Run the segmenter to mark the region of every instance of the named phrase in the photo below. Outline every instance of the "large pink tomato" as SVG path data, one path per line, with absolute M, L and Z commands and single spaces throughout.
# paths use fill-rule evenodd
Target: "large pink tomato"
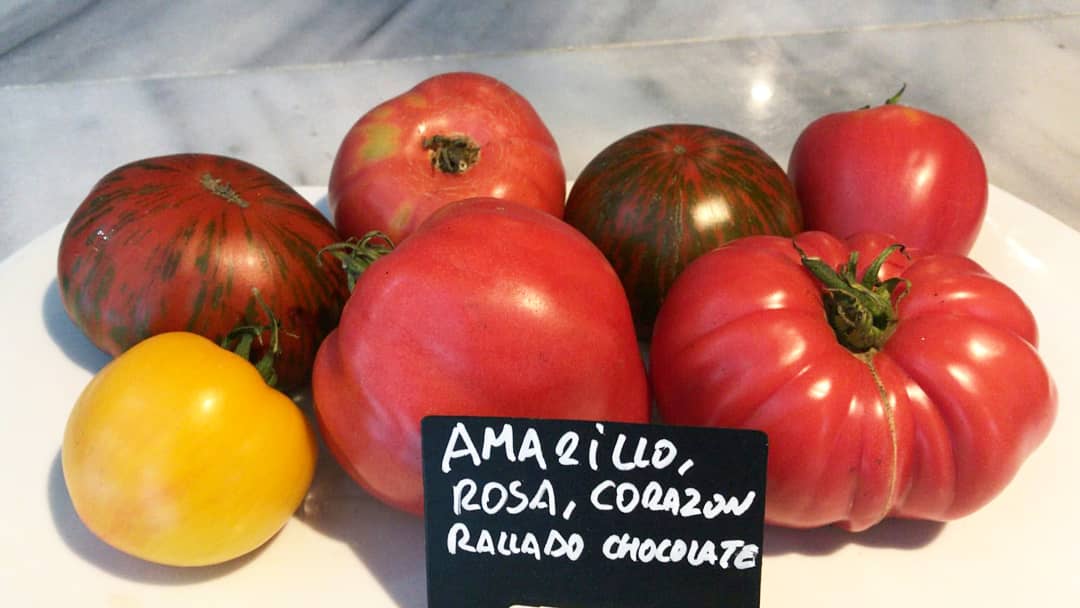
M 967 257 L 944 254 L 904 256 L 890 249 L 891 237 L 860 235 L 844 242 L 822 232 L 807 232 L 794 238 L 752 237 L 736 240 L 697 259 L 680 275 L 659 313 L 652 342 L 652 376 L 657 402 L 664 419 L 672 423 L 760 429 L 769 435 L 766 520 L 784 526 L 805 527 L 835 523 L 853 530 L 863 530 L 888 517 L 948 520 L 969 514 L 998 495 L 1048 433 L 1056 413 L 1057 390 L 1037 352 L 1036 321 L 1019 296 Z
M 314 400 L 320 427 L 331 452 L 357 482 L 383 501 L 416 514 L 423 509 L 420 424 L 423 417 L 434 414 L 587 419 L 645 422 L 649 416 L 647 383 L 627 300 L 618 278 L 604 256 L 588 239 L 556 217 L 527 207 L 495 199 L 471 199 L 443 208 L 391 251 L 376 259 L 360 276 L 339 324 L 319 349 L 313 374 Z
M 347 133 L 337 153 L 330 176 L 328 198 L 337 228 L 342 235 L 359 237 L 371 230 L 379 230 L 397 242 L 414 231 L 432 212 L 451 202 L 472 197 L 491 197 L 513 201 L 562 217 L 565 198 L 565 173 L 555 140 L 530 103 L 507 85 L 486 75 L 471 73 L 446 73 L 429 78 L 408 91 L 381 104 L 363 115 Z

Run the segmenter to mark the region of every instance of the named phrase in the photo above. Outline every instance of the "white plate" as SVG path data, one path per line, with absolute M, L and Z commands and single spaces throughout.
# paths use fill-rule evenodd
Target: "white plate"
M 0 590 L 7 605 L 154 606 L 325 605 L 333 601 L 369 608 L 426 606 L 422 521 L 387 508 L 368 498 L 325 454 L 305 506 L 274 540 L 253 555 L 214 568 L 180 569 L 157 566 L 123 555 L 97 540 L 75 516 L 60 471 L 59 448 L 69 408 L 93 373 L 107 361 L 65 317 L 55 278 L 55 258 L 63 226 L 58 226 L 0 263 L 0 281 L 4 295 L 0 304 L 0 372 L 6 397 L 0 408 L 0 488 Z M 1080 287 L 1074 261 L 1080 257 L 1080 234 L 999 188 L 992 188 L 987 219 L 971 256 L 1020 293 L 1034 311 L 1043 337 L 1040 351 L 1057 382 L 1061 397 L 1059 416 L 1050 435 L 1003 494 L 978 513 L 950 524 L 890 521 L 857 536 L 831 528 L 807 531 L 768 528 L 765 538 L 762 587 L 763 606 L 1003 606 L 1080 605 L 1080 579 L 1073 564 L 1080 533 L 1075 507 L 1080 496 L 1074 467 L 1080 462 L 1080 420 L 1075 409 L 1080 377 L 1074 355 L 1080 336 Z M 323 188 L 300 188 L 302 194 L 326 209 Z

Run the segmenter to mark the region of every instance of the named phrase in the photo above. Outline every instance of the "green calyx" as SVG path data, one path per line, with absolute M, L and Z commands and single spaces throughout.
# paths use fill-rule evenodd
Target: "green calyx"
M 903 83 L 900 89 L 891 97 L 887 99 L 884 103 L 884 105 L 894 105 L 899 103 L 901 97 L 906 89 L 906 83 Z
M 795 243 L 803 265 L 825 288 L 823 301 L 827 318 L 839 342 L 853 353 L 859 354 L 880 349 L 895 330 L 898 321 L 896 307 L 910 289 L 910 283 L 905 279 L 897 277 L 882 281 L 878 277 L 881 268 L 887 258 L 894 252 L 904 250 L 903 245 L 898 244 L 888 247 L 877 256 L 864 272 L 861 280 L 857 276 L 858 252 L 852 252 L 847 263 L 835 269 L 820 259 L 809 256 Z M 893 294 L 902 283 L 905 287 L 894 299 Z
M 347 275 L 348 287 L 351 293 L 359 277 L 375 261 L 393 250 L 394 244 L 388 235 L 379 231 L 370 231 L 360 238 L 353 237 L 343 242 L 332 244 L 321 249 L 317 254 L 321 260 L 323 253 L 328 253 L 340 262 Z
M 223 338 L 219 344 L 223 349 L 230 350 L 246 360 L 251 361 L 252 349 L 255 343 L 263 344 L 262 336 L 266 332 L 270 332 L 270 344 L 258 360 L 252 362 L 268 386 L 272 387 L 276 385 L 278 378 L 274 365 L 276 356 L 281 353 L 280 340 L 280 322 L 260 295 L 258 288 L 252 288 L 254 300 L 266 315 L 269 321 L 266 325 L 241 325 L 233 329 Z M 229 346 L 235 342 L 235 347 Z
M 901 88 L 892 96 L 885 100 L 884 105 L 894 105 L 898 104 L 902 96 L 906 89 L 906 83 L 902 83 Z M 861 110 L 866 110 L 872 107 L 869 105 L 865 105 L 859 108 Z

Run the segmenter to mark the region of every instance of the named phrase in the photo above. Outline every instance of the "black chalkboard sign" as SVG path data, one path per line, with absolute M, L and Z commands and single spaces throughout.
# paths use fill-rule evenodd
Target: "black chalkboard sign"
M 427 417 L 422 426 L 429 608 L 509 608 L 515 606 L 566 608 L 753 607 L 759 606 L 767 438 L 758 431 L 578 421 L 464 417 Z

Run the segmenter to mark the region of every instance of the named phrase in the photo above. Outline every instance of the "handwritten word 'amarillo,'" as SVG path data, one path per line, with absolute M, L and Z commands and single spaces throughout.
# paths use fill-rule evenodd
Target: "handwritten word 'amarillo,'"
M 531 461 L 539 470 L 545 471 L 549 469 L 548 459 L 553 454 L 546 454 L 539 433 L 532 427 L 527 428 L 516 437 L 513 425 L 505 424 L 498 430 L 492 427 L 485 427 L 480 441 L 474 439 L 466 425 L 459 423 L 453 427 L 441 461 L 442 473 L 450 473 L 456 460 L 465 459 L 475 467 L 495 458 L 513 463 L 526 463 Z M 653 442 L 645 438 L 637 438 L 636 441 L 621 432 L 616 438 L 610 457 L 611 466 L 620 471 L 632 471 L 638 469 L 664 470 L 675 463 L 678 457 L 678 449 L 670 440 L 660 439 Z M 555 442 L 553 455 L 557 464 L 564 467 L 574 467 L 582 464 L 580 457 L 586 457 L 591 470 L 600 470 L 600 441 L 596 438 L 589 440 L 588 447 L 578 451 L 583 439 L 575 431 L 567 431 Z M 604 435 L 603 424 L 597 423 L 597 434 Z

